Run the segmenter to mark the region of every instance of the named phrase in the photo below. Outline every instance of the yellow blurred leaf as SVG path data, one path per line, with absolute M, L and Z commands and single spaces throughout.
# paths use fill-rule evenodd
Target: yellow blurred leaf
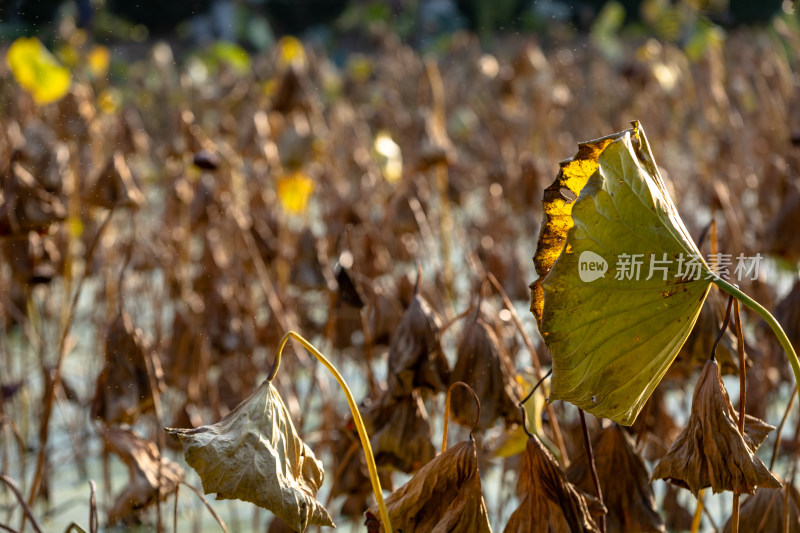
M 115 114 L 119 111 L 121 104 L 121 95 L 116 89 L 108 88 L 99 92 L 97 96 L 97 106 L 104 114 Z
M 22 37 L 13 42 L 7 53 L 7 62 L 17 82 L 27 91 L 31 94 L 36 104 L 41 105 L 57 101 L 65 95 L 69 89 L 71 79 L 69 70 L 64 68 L 38 39 L 34 37 L 28 38 Z
M 286 212 L 293 214 L 300 214 L 304 213 L 307 207 L 309 199 L 314 189 L 314 182 L 310 177 L 303 173 L 298 171 L 282 177 L 278 180 L 277 189 L 278 197 L 281 205 Z
M 94 78 L 100 78 L 105 77 L 108 71 L 110 60 L 110 50 L 106 47 L 101 45 L 97 45 L 92 48 L 87 57 L 87 61 L 90 75 Z
M 302 67 L 305 65 L 305 52 L 302 42 L 295 37 L 291 36 L 285 36 L 278 41 L 278 56 L 279 64 L 283 67 L 289 66 Z

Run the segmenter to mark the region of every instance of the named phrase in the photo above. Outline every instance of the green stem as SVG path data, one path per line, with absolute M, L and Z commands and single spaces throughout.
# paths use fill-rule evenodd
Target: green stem
M 288 331 L 280 341 L 276 359 L 267 379 L 271 381 L 276 374 L 280 364 L 282 352 L 289 339 L 293 338 L 297 341 L 321 362 L 336 379 L 346 396 L 365 454 L 370 479 L 384 528 L 387 533 L 392 533 L 392 529 L 387 508 L 385 504 L 370 441 L 358 408 L 351 391 L 341 375 L 331 362 L 309 342 L 295 331 Z
M 765 308 L 736 287 L 728 282 L 718 277 L 714 277 L 711 281 L 722 290 L 729 294 L 761 316 L 768 324 L 777 338 L 781 346 L 786 353 L 793 371 L 797 385 L 800 384 L 800 362 L 796 353 L 791 343 L 783 329 L 771 313 Z

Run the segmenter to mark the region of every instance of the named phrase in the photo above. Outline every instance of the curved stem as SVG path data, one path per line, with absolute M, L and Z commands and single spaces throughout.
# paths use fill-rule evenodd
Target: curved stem
M 772 330 L 786 354 L 793 371 L 795 377 L 796 383 L 800 384 L 800 361 L 791 343 L 783 329 L 774 317 L 769 311 L 736 287 L 728 282 L 718 277 L 713 277 L 712 282 L 720 288 L 754 311 L 765 320 Z
M 592 446 L 585 418 L 585 414 L 583 410 L 579 408 L 579 413 L 585 448 L 587 459 L 590 469 L 591 476 L 594 486 L 597 498 L 602 505 L 604 503 L 602 491 L 599 481 L 596 465 L 594 458 Z M 606 533 L 606 527 L 605 514 L 601 514 L 598 519 L 598 524 L 600 533 Z
M 376 501 L 380 511 L 381 521 L 386 532 L 392 533 L 388 511 L 385 504 L 375 462 L 370 443 L 364 424 L 351 391 L 341 375 L 331 362 L 309 342 L 295 331 L 289 331 L 284 335 L 279 344 L 276 359 L 267 379 L 271 381 L 275 376 L 280 365 L 282 352 L 289 339 L 293 338 L 320 361 L 336 379 L 343 391 L 347 400 L 359 435 L 366 459 L 369 475 Z
M 460 385 L 466 388 L 472 395 L 476 403 L 476 417 L 470 432 L 470 437 L 472 440 L 472 437 L 477 428 L 480 421 L 481 408 L 479 398 L 473 389 L 466 383 L 462 381 L 458 381 L 450 385 L 446 394 L 445 407 L 444 424 L 442 445 L 441 452 L 444 453 L 447 448 L 448 424 L 450 409 L 451 394 L 456 386 Z

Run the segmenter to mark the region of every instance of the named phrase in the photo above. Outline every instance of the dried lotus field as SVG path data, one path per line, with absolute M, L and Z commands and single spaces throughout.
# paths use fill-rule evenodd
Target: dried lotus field
M 409 46 L 389 31 L 368 31 L 356 47 L 334 50 L 286 36 L 267 53 L 249 53 L 230 44 L 190 51 L 156 40 L 131 52 L 69 40 L 53 55 L 37 41 L 0 42 L 0 294 L 0 523 L 5 531 L 304 531 L 489 532 L 800 532 L 800 494 L 795 487 L 800 441 L 797 387 L 800 329 L 800 20 L 787 12 L 763 27 L 735 28 L 687 44 L 652 38 L 620 37 L 614 54 L 594 34 L 545 41 L 520 32 L 481 43 L 473 34 L 453 33 L 431 52 Z

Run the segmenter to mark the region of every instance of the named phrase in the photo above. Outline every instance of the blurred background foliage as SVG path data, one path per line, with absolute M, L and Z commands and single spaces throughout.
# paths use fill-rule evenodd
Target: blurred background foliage
M 485 41 L 502 32 L 535 32 L 550 38 L 566 38 L 578 33 L 589 33 L 608 39 L 619 33 L 653 36 L 684 44 L 691 41 L 710 26 L 724 28 L 768 23 L 773 17 L 791 8 L 791 0 L 496 0 L 489 2 L 478 0 L 320 0 L 305 1 L 279 0 L 184 0 L 179 2 L 107 0 L 6 0 L 0 4 L 0 39 L 11 39 L 24 35 L 36 35 L 47 43 L 72 26 L 89 30 L 98 40 L 143 41 L 149 37 L 165 38 L 195 45 L 218 39 L 237 42 L 248 49 L 261 50 L 272 47 L 277 37 L 288 34 L 319 38 L 333 45 L 342 34 L 382 26 L 387 27 L 410 44 L 433 47 L 441 36 L 462 29 L 474 30 Z

